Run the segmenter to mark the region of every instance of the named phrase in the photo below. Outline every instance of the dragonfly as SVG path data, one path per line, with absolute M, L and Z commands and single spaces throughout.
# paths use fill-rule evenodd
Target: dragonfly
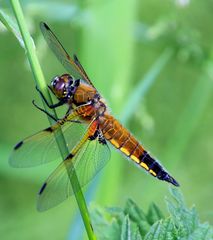
M 72 59 L 47 24 L 42 22 L 40 25 L 41 31 L 48 45 L 61 64 L 63 65 L 68 73 L 53 78 L 49 87 L 59 102 L 50 105 L 41 92 L 39 91 L 43 99 L 49 108 L 57 108 L 67 103 L 68 108 L 67 112 L 61 119 L 56 119 L 49 113 L 35 104 L 39 109 L 54 119 L 55 123 L 51 126 L 19 142 L 14 148 L 10 157 L 9 162 L 11 166 L 20 168 L 38 166 L 61 158 L 57 144 L 57 137 L 60 131 L 62 131 L 67 144 L 69 153 L 66 157 L 45 181 L 38 194 L 37 207 L 39 211 L 44 211 L 57 205 L 79 190 L 79 188 L 72 188 L 70 181 L 72 181 L 75 172 L 78 178 L 80 187 L 85 186 L 106 164 L 110 158 L 110 145 L 117 149 L 127 158 L 156 178 L 170 183 L 175 186 L 179 186 L 178 182 L 170 175 L 160 163 L 146 151 L 142 145 L 109 111 L 106 102 L 95 87 L 75 54 Z

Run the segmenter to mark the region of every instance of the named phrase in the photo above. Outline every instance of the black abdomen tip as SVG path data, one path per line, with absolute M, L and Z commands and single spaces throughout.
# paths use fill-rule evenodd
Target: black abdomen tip
M 174 178 L 168 175 L 168 180 L 164 180 L 168 182 L 169 182 L 174 185 L 174 186 L 179 187 L 180 185 Z
M 178 182 L 166 172 L 163 170 L 157 175 L 157 177 L 158 179 L 169 182 L 170 183 L 177 187 L 180 186 Z
M 19 144 L 18 142 L 14 148 L 14 150 L 16 150 L 22 146 L 23 142 L 24 141 L 20 141 Z

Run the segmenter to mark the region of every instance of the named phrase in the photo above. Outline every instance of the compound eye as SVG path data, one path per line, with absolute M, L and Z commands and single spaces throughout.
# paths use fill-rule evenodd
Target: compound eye
M 54 88 L 55 87 L 59 80 L 59 77 L 57 76 L 52 80 L 51 84 Z
M 66 96 L 67 94 L 67 90 L 65 86 L 63 89 L 63 95 Z
M 68 83 L 69 81 L 68 85 L 71 86 L 73 83 L 73 79 L 70 75 L 68 78 Z
M 57 83 L 57 81 L 55 79 L 52 83 L 52 86 L 55 87 Z

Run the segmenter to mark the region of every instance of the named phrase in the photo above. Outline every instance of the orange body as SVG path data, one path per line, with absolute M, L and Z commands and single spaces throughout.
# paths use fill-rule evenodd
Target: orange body
M 89 85 L 85 83 L 81 83 L 76 90 L 72 100 L 73 102 L 76 106 L 80 105 L 84 103 L 86 103 L 90 100 L 94 98 L 95 94 L 97 93 L 96 89 Z
M 153 176 L 161 180 L 167 181 L 171 183 L 176 186 L 178 186 L 178 183 L 164 169 L 159 162 L 152 158 L 135 137 L 124 127 L 114 117 L 108 113 L 107 108 L 105 102 L 102 98 L 96 100 L 98 94 L 95 88 L 86 84 L 82 84 L 76 92 L 77 96 L 73 95 L 77 105 L 82 105 L 86 99 L 93 101 L 95 99 L 94 103 L 84 106 L 79 109 L 78 114 L 82 119 L 86 121 L 90 121 L 96 119 L 97 125 L 97 129 L 100 130 L 106 140 L 110 142 L 113 146 L 119 150 L 127 157 L 133 161 L 139 166 L 143 168 L 147 171 Z
M 140 166 L 150 173 L 155 177 L 160 173 L 163 169 L 160 164 L 149 155 L 142 146 L 130 132 L 124 127 L 111 115 L 107 111 L 101 110 L 100 114 L 100 103 L 106 106 L 101 98 L 97 104 L 85 105 L 79 109 L 78 114 L 84 121 L 90 121 L 96 117 L 98 122 L 97 127 L 102 133 L 104 138 L 112 144 L 116 148 L 120 150 L 124 155 L 132 160 Z M 88 96 L 87 92 L 83 92 L 84 86 L 81 86 L 81 91 L 79 91 L 77 97 L 75 96 L 74 98 L 82 101 L 83 97 Z M 94 88 L 90 86 L 90 93 L 95 92 L 91 90 Z M 93 98 L 92 93 L 90 96 Z M 81 97 L 80 95 L 81 92 Z
M 110 141 L 110 142 L 114 147 L 118 149 L 124 154 L 132 160 L 148 171 L 154 176 L 158 175 L 151 169 L 151 165 L 156 161 L 153 158 L 152 161 L 150 157 L 148 154 L 144 149 L 142 146 L 128 130 L 121 125 L 118 120 L 117 120 L 112 116 L 108 114 L 104 114 L 104 115 L 100 120 L 100 128 L 106 140 Z M 148 155 L 151 161 L 148 162 L 147 159 Z
M 67 103 L 69 107 L 70 118 L 73 118 L 73 112 L 83 120 L 90 124 L 89 131 L 92 124 L 95 129 L 92 129 L 91 134 L 89 133 L 88 139 L 93 140 L 98 139 L 99 142 L 106 144 L 104 140 L 107 140 L 116 148 L 136 163 L 145 169 L 151 174 L 161 180 L 169 182 L 176 186 L 179 185 L 174 178 L 170 176 L 168 172 L 164 170 L 160 163 L 158 162 L 147 153 L 139 142 L 131 135 L 129 131 L 120 124 L 114 117 L 109 114 L 104 100 L 103 100 L 83 68 L 76 55 L 74 55 L 72 59 L 46 24 L 42 23 L 41 27 L 44 37 L 58 59 L 65 67 L 71 75 L 67 74 L 55 78 L 51 83 L 52 91 L 59 100 L 59 103 L 52 107 L 56 107 Z M 64 121 L 69 119 L 69 116 L 65 115 Z

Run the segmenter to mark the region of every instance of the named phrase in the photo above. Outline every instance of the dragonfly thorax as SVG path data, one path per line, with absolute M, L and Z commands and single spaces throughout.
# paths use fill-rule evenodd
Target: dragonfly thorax
M 105 102 L 103 98 L 101 98 L 99 94 L 96 94 L 94 97 L 93 101 L 92 99 L 92 104 L 96 112 L 96 115 L 99 116 L 103 116 L 107 109 L 106 104 L 105 106 Z
M 92 86 L 86 83 L 85 81 L 81 80 L 80 81 L 78 86 L 75 90 L 75 93 L 73 94 L 72 103 L 77 106 L 78 106 L 92 102 L 97 101 L 96 99 L 98 94 L 96 89 Z
M 65 100 L 67 101 L 74 95 L 77 88 L 79 84 L 80 80 L 77 80 L 73 79 L 73 77 L 68 74 L 62 74 L 64 75 L 54 77 L 51 82 L 51 85 L 49 86 L 54 95 L 60 100 Z

